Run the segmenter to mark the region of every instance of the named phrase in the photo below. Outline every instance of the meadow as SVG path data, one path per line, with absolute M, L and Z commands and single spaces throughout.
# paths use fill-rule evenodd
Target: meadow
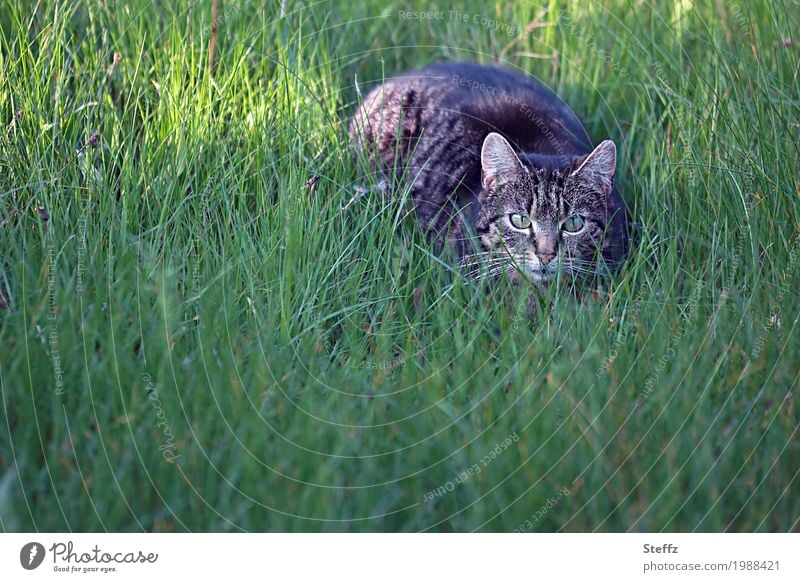
M 581 531 L 800 531 L 800 407 L 797 402 L 800 343 L 800 139 L 800 6 L 793 0 L 623 0 L 437 3 L 408 0 L 262 2 L 205 0 L 155 3 L 148 0 L 4 0 L 0 6 L 0 527 L 4 531 Z M 437 253 L 417 228 L 403 195 L 387 201 L 348 145 L 347 122 L 359 100 L 385 76 L 440 60 L 497 63 L 533 74 L 556 90 L 583 120 L 594 142 L 613 138 L 619 149 L 616 180 L 634 221 L 635 243 L 621 272 L 580 299 L 552 288 L 541 291 L 546 310 L 534 319 L 526 311 L 527 295 L 504 280 L 496 285 L 470 281 Z

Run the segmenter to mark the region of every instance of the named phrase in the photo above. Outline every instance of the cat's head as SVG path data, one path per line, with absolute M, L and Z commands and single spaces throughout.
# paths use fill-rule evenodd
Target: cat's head
M 574 280 L 585 280 L 601 274 L 607 269 L 609 260 L 618 258 L 621 237 L 619 213 L 624 211 L 614 199 L 613 177 L 616 165 L 616 147 L 612 141 L 603 141 L 589 155 L 548 157 L 517 155 L 507 140 L 497 133 L 490 133 L 484 140 L 481 155 L 482 185 L 475 225 L 483 250 L 471 258 L 478 259 L 489 268 L 481 272 L 495 275 L 506 271 L 514 281 L 522 277 L 538 283 L 545 283 L 553 279 L 558 271 Z

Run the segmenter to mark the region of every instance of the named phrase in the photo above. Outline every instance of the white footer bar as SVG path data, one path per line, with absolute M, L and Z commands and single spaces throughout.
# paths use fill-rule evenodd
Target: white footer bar
M 240 580 L 255 577 L 269 580 L 382 581 L 437 580 L 585 580 L 709 580 L 800 581 L 800 534 L 4 534 L 0 536 L 0 580 L 157 580 L 195 576 Z

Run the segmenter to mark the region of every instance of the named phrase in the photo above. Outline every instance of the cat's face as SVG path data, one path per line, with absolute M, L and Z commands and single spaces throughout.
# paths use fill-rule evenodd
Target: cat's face
M 506 271 L 514 281 L 522 277 L 538 283 L 547 283 L 559 272 L 580 281 L 602 273 L 604 252 L 609 244 L 609 200 L 616 160 L 616 149 L 612 141 L 604 141 L 588 156 L 566 158 L 554 168 L 541 168 L 529 162 L 523 163 L 506 140 L 498 134 L 492 132 L 484 141 L 482 152 L 483 187 L 476 225 L 483 251 L 471 257 L 473 261 L 480 258 L 486 267 L 482 272 L 497 275 Z

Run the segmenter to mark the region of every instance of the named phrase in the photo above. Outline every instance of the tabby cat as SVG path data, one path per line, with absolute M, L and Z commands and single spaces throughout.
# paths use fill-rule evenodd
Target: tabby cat
M 627 252 L 627 214 L 615 186 L 616 146 L 607 139 L 594 148 L 578 118 L 551 90 L 533 78 L 503 68 L 467 63 L 438 64 L 388 79 L 369 94 L 350 122 L 350 133 L 354 146 L 369 157 L 373 169 L 388 177 L 391 189 L 408 185 L 418 221 L 438 241 L 452 241 L 470 275 L 496 277 L 505 272 L 516 282 L 523 277 L 543 285 L 560 273 L 581 282 L 615 270 Z

